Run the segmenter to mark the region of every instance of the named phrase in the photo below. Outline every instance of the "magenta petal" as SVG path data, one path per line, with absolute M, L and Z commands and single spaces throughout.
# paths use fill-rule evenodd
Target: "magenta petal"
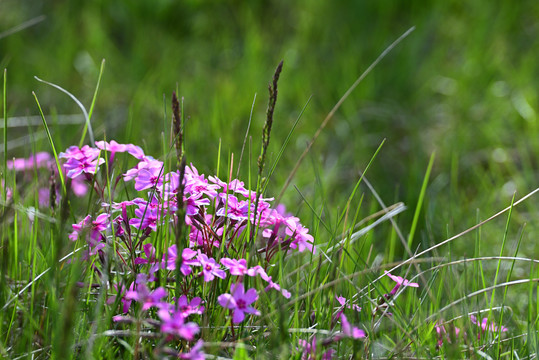
M 241 323 L 244 319 L 245 317 L 244 312 L 238 309 L 236 309 L 233 314 L 233 323 Z
M 164 322 L 168 322 L 172 319 L 171 318 L 170 314 L 168 310 L 166 310 L 162 309 L 158 311 L 158 315 L 160 319 Z
M 153 293 L 151 294 L 151 298 L 155 301 L 156 301 L 166 296 L 167 294 L 166 290 L 162 287 L 157 287 L 159 288 L 155 289 Z
M 188 306 L 188 303 L 186 295 L 181 295 L 179 299 L 178 297 L 177 303 L 178 307 Z
M 200 297 L 195 297 L 191 300 L 190 305 L 192 307 L 197 307 L 201 304 L 202 300 Z
M 249 306 L 250 307 L 246 307 L 243 311 L 245 312 L 259 316 L 261 314 L 258 310 L 254 308 Z
M 243 298 L 246 303 L 246 304 L 250 304 L 254 302 L 258 299 L 258 296 L 256 291 L 254 288 L 250 288 L 245 294 Z
M 356 327 L 353 327 L 352 336 L 352 337 L 356 339 L 365 338 L 366 336 L 366 332 Z
M 195 335 L 199 332 L 199 328 L 197 324 L 193 322 L 189 322 L 189 323 L 183 325 L 179 330 L 179 335 L 185 339 L 189 341 L 193 340 Z
M 189 260 L 193 258 L 193 257 L 197 255 L 197 252 L 189 248 L 184 248 L 182 252 L 182 256 L 183 260 Z
M 231 287 L 231 292 L 233 296 L 235 299 L 240 298 L 242 298 L 244 294 L 244 287 L 243 283 L 238 283 L 236 284 L 232 284 Z
M 237 305 L 235 299 L 229 294 L 223 294 L 218 297 L 218 301 L 221 306 L 229 309 L 233 309 L 236 308 Z

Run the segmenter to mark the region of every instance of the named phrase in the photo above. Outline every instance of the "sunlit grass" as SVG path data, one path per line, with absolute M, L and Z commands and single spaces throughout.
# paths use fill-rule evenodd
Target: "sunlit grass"
M 155 3 L 151 9 L 141 4 L 83 4 L 74 17 L 72 7 L 59 5 L 49 9 L 6 6 L 0 15 L 7 27 L 0 30 L 0 41 L 6 50 L 0 57 L 0 68 L 8 68 L 3 77 L 3 113 L 0 314 L 0 353 L 7 358 L 91 357 L 102 358 L 159 356 L 154 350 L 183 351 L 195 344 L 177 339 L 171 343 L 139 322 L 118 325 L 112 318 L 121 312 L 121 301 L 107 302 L 113 292 L 104 290 L 107 281 L 133 282 L 133 274 L 106 273 L 110 277 L 98 279 L 92 269 L 100 260 L 80 261 L 82 243 L 67 240 L 72 226 L 88 214 L 95 215 L 116 197 L 132 198 L 135 194 L 117 177 L 134 165 L 132 158 L 117 154 L 112 169 L 107 156 L 98 180 L 105 191 L 78 198 L 60 191 L 56 207 L 40 205 L 40 190 L 64 183 L 61 177 L 49 184 L 50 168 L 16 172 L 7 162 L 43 151 L 62 151 L 71 145 L 91 144 L 90 137 L 140 145 L 148 153 L 164 162 L 163 173 L 175 170 L 174 139 L 168 107 L 171 88 L 186 97 L 181 109 L 185 117 L 185 153 L 204 175 L 218 175 L 222 180 L 242 179 L 250 190 L 262 189 L 265 196 L 278 198 L 308 228 L 318 248 L 315 254 L 277 252 L 271 274 L 274 280 L 292 293 L 290 300 L 262 291 L 256 304 L 262 315 L 231 329 L 228 313 L 217 306 L 198 318 L 207 357 L 240 358 L 302 358 L 301 342 L 316 344 L 318 357 L 331 348 L 344 358 L 486 358 L 529 359 L 537 357 L 537 254 L 536 165 L 538 152 L 536 94 L 530 79 L 535 79 L 536 59 L 534 43 L 537 33 L 535 4 L 497 5 L 486 2 L 458 6 L 441 2 L 401 5 L 390 2 L 335 4 L 301 1 L 296 4 L 278 2 L 266 7 L 221 5 Z M 259 174 L 256 163 L 265 113 L 266 85 L 277 59 L 285 59 L 264 174 Z M 337 295 L 362 308 L 360 312 L 344 308 L 349 322 L 367 333 L 365 339 L 330 340 L 341 330 Z M 342 103 L 338 101 L 392 40 L 413 25 L 417 30 L 383 60 Z M 33 75 L 52 81 L 90 106 L 85 121 L 66 124 L 64 115 L 79 112 L 79 107 L 63 94 L 34 80 Z M 230 291 L 229 280 L 205 285 L 199 278 L 193 290 L 214 306 L 219 295 Z M 174 228 L 165 227 L 150 237 L 160 258 L 176 240 Z M 384 269 L 418 283 L 420 288 L 403 288 L 389 301 L 382 300 L 393 286 Z M 471 321 L 470 315 L 503 325 L 509 330 L 484 332 Z M 12 127 L 22 116 L 40 113 L 45 125 Z M 129 315 L 141 321 L 143 314 L 136 306 Z M 265 284 L 258 278 L 248 284 L 262 290 Z M 113 259 L 102 268 L 115 268 Z M 155 284 L 168 285 L 163 276 Z M 146 315 L 159 320 L 155 311 Z

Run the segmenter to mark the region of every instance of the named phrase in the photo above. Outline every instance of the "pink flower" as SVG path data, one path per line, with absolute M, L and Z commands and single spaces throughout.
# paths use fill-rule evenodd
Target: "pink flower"
M 403 278 L 399 276 L 395 276 L 390 273 L 387 271 L 385 271 L 385 275 L 386 275 L 391 278 L 391 279 L 397 283 L 390 293 L 389 296 L 395 295 L 399 288 L 402 286 L 407 287 L 405 286 L 415 287 L 419 287 L 418 283 L 413 283 L 408 280 Z
M 209 258 L 199 250 L 198 254 L 199 254 L 197 259 L 202 267 L 202 272 L 200 273 L 204 275 L 204 281 L 207 282 L 212 281 L 216 276 L 222 279 L 224 279 L 226 275 L 224 271 L 219 268 L 219 266 L 213 258 Z
M 199 214 L 201 205 L 202 206 L 208 205 L 210 204 L 210 200 L 206 198 L 202 198 L 202 194 L 201 193 L 193 195 L 192 195 L 187 198 L 184 198 L 184 202 L 186 209 L 186 215 L 191 216 L 193 216 Z
M 136 167 L 129 170 L 123 175 L 124 181 L 128 181 L 133 179 L 139 176 L 140 171 L 144 169 L 148 170 L 153 173 L 156 169 L 159 173 L 164 163 L 149 157 L 144 157 L 137 165 Z M 140 188 L 144 186 L 144 182 L 141 184 L 139 184 Z
M 146 156 L 144 154 L 143 150 L 138 146 L 131 144 L 127 144 L 126 147 L 127 152 L 131 155 L 138 159 L 144 159 Z
M 248 268 L 247 267 L 247 261 L 244 259 L 239 259 L 239 260 L 227 258 L 223 258 L 219 261 L 226 267 L 227 267 L 231 275 L 241 276 L 247 273 Z
M 212 199 L 217 196 L 217 189 L 219 189 L 219 185 L 210 185 L 203 175 L 199 175 L 197 169 L 192 165 L 185 167 L 185 177 L 186 181 L 185 188 L 185 192 L 194 195 L 201 194 L 205 194 Z
M 185 317 L 181 311 L 176 311 L 171 314 L 169 311 L 170 310 L 162 309 L 158 311 L 158 316 L 162 321 L 161 330 L 162 332 L 178 336 L 186 340 L 191 341 L 193 340 L 195 336 L 199 331 L 199 326 L 193 322 L 185 323 Z
M 144 202 L 140 203 L 138 208 L 134 210 L 136 218 L 130 219 L 128 223 L 138 229 L 144 229 L 149 228 L 154 231 L 158 230 L 157 229 L 158 222 L 161 221 L 165 214 L 164 208 L 155 197 L 149 202 Z
M 199 266 L 200 262 L 196 259 L 192 259 L 197 255 L 197 252 L 189 248 L 184 248 L 182 252 L 182 259 L 181 266 L 180 270 L 184 276 L 189 275 L 192 271 L 191 266 Z M 177 249 L 176 245 L 173 245 L 168 248 L 166 256 L 166 270 L 176 270 Z
M 104 213 L 97 216 L 95 221 L 91 221 L 91 215 L 88 215 L 79 223 L 71 225 L 74 231 L 68 236 L 72 241 L 76 241 L 78 239 L 78 235 L 82 233 L 89 228 L 90 239 L 94 241 L 98 240 L 102 238 L 101 232 L 106 230 L 110 224 L 109 220 L 110 214 Z
M 347 299 L 341 296 L 336 296 L 336 299 L 343 308 L 345 307 L 349 309 L 352 309 L 359 312 L 360 310 L 361 312 L 361 307 L 360 307 L 356 304 L 351 304 L 353 305 L 347 304 Z
M 302 252 L 306 249 L 315 254 L 315 249 L 313 246 L 314 238 L 308 233 L 308 229 L 304 227 L 298 222 L 293 221 L 298 218 L 288 218 L 286 223 L 288 227 L 285 233 L 293 238 L 290 248 L 298 248 L 299 252 Z
M 138 171 L 138 175 L 135 181 L 135 187 L 134 185 L 135 190 L 139 191 L 143 190 L 157 186 L 161 186 L 163 181 L 162 169 L 155 167 L 151 167 L 149 168 L 144 168 Z
M 132 302 L 132 300 L 125 297 L 126 289 L 124 285 L 122 284 L 115 284 L 113 285 L 117 292 L 117 295 L 110 296 L 107 300 L 107 304 L 112 304 L 116 302 L 117 297 L 120 297 L 120 300 L 123 305 L 122 308 L 123 313 L 128 313 L 130 307 Z M 128 291 L 133 291 L 134 289 L 135 284 L 133 283 L 132 282 Z
M 499 332 L 497 331 L 506 332 L 508 329 L 505 327 L 501 326 L 501 328 L 497 328 L 499 327 L 493 322 L 489 323 L 488 318 L 483 318 L 481 322 L 482 323 L 479 323 L 475 315 L 470 315 L 470 321 L 474 324 L 481 328 L 483 332 L 488 331 L 486 330 L 493 332 Z
M 238 201 L 237 197 L 233 195 L 227 195 L 225 192 L 219 195 L 224 204 L 216 212 L 216 216 L 225 216 L 233 220 L 241 221 L 247 219 L 249 202 L 245 201 Z
M 189 302 L 186 295 L 182 295 L 177 301 L 177 307 L 178 311 L 182 313 L 186 317 L 192 314 L 202 314 L 204 311 L 204 306 L 201 306 L 202 301 L 200 297 L 195 297 Z
M 438 322 L 435 326 L 435 330 L 438 336 L 437 346 L 440 347 L 443 345 L 444 340 L 451 344 L 452 342 L 452 338 L 454 339 L 458 337 L 461 331 L 459 328 L 451 324 L 449 328 L 453 328 L 454 332 L 454 336 L 450 336 L 447 332 L 444 324 L 439 324 Z M 466 336 L 466 334 L 463 335 Z
M 63 164 L 63 168 L 67 171 L 67 176 L 70 178 L 74 178 L 84 173 L 91 175 L 95 174 L 99 166 L 105 162 L 105 160 L 101 158 L 97 159 L 99 155 L 100 149 L 90 148 L 87 144 L 80 149 L 73 145 L 64 152 L 59 154 L 59 158 L 64 158 L 68 160 Z
M 79 176 L 72 178 L 71 187 L 72 188 L 73 192 L 77 197 L 81 197 L 85 195 L 88 191 L 88 186 L 85 182 L 84 176 Z
M 344 314 L 341 314 L 341 323 L 343 334 L 348 337 L 350 337 L 356 339 L 361 339 L 366 337 L 366 332 L 356 327 L 352 326 L 351 325 Z
M 241 323 L 245 317 L 245 313 L 260 315 L 259 311 L 249 305 L 256 301 L 259 298 L 256 291 L 253 287 L 245 292 L 243 283 L 231 284 L 231 291 L 232 295 L 226 293 L 219 296 L 218 301 L 221 306 L 234 311 L 232 317 L 233 323 Z
M 7 160 L 7 169 L 13 169 L 17 171 L 30 170 L 34 169 L 34 167 L 38 168 L 47 166 L 53 163 L 53 160 L 50 154 L 46 152 L 39 152 L 34 155 L 30 155 L 27 159 L 21 158 L 11 160 Z
M 161 304 L 160 299 L 168 295 L 164 288 L 160 287 L 151 292 L 150 292 L 145 283 L 138 283 L 135 290 L 129 290 L 124 297 L 128 300 L 132 300 L 143 303 L 142 310 L 146 310 L 154 306 L 158 306 Z
M 154 248 L 153 244 L 149 243 L 143 246 L 143 249 L 146 256 L 146 259 L 142 258 L 139 257 L 135 258 L 135 264 L 146 264 L 155 262 L 156 249 Z
M 105 151 L 105 150 L 112 153 L 121 152 L 125 152 L 127 149 L 127 145 L 117 143 L 115 140 L 111 140 L 110 143 L 105 141 L 96 141 L 95 144 L 97 148 Z

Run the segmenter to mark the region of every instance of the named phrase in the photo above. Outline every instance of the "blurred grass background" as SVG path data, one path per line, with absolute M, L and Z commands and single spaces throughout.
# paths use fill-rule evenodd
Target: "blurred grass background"
M 257 94 L 251 131 L 255 164 L 267 102 L 267 85 L 279 60 L 284 59 L 270 150 L 274 157 L 308 98 L 313 97 L 269 186 L 268 195 L 277 194 L 298 157 L 330 109 L 355 80 L 391 42 L 414 25 L 417 29 L 388 55 L 348 98 L 320 137 L 293 182 L 317 209 L 340 207 L 383 138 L 387 140 L 367 175 L 387 205 L 403 200 L 410 209 L 399 217 L 399 223 L 407 233 L 431 152 L 437 153 L 415 246 L 426 247 L 468 227 L 509 205 L 515 189 L 519 197 L 537 187 L 539 143 L 537 114 L 538 108 L 539 1 L 526 1 L 370 1 L 182 1 L 35 1 L 1 0 L 0 5 L 0 34 L 37 17 L 44 16 L 36 25 L 0 38 L 0 67 L 8 69 L 9 116 L 37 115 L 37 108 L 30 92 L 35 90 L 47 114 L 80 114 L 75 104 L 62 93 L 35 80 L 34 75 L 64 87 L 89 107 L 103 57 L 107 62 L 93 120 L 96 137 L 140 144 L 150 154 L 161 154 L 161 132 L 168 132 L 170 93 L 177 88 L 185 100 L 187 157 L 206 175 L 215 171 L 219 138 L 223 148 L 223 165 L 230 152 L 238 159 L 255 94 Z M 538 250 L 535 244 L 537 207 L 533 199 L 522 206 L 515 215 L 515 228 L 530 220 L 521 250 L 532 257 Z M 53 115 L 49 118 L 56 143 L 68 147 L 80 137 L 82 125 L 55 125 Z M 483 240 L 499 249 L 505 219 L 483 232 Z M 13 140 L 30 132 L 35 136 L 42 128 L 9 128 L 9 139 Z M 284 199 L 292 210 L 302 199 L 291 185 Z M 32 150 L 28 143 L 10 150 L 9 156 L 27 156 Z M 365 216 L 381 208 L 372 201 L 363 203 Z M 474 251 L 464 240 L 454 245 L 464 254 Z M 49 150 L 44 138 L 36 142 L 36 150 Z M 376 243 L 376 231 L 373 241 L 382 251 L 386 243 Z M 247 166 L 243 163 L 242 178 L 246 179 Z

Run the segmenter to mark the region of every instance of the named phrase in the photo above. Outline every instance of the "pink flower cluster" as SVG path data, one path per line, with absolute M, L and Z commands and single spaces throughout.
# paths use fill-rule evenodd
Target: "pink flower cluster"
M 271 199 L 258 197 L 256 193 L 247 189 L 242 181 L 236 179 L 225 182 L 214 176 L 205 177 L 192 165 L 186 166 L 184 172 L 176 171 L 165 172 L 165 163 L 146 155 L 140 147 L 130 144 L 119 144 L 115 142 L 97 141 L 95 149 L 88 146 L 80 148 L 73 146 L 60 155 L 68 178 L 75 179 L 81 177 L 93 185 L 102 200 L 101 210 L 95 215 L 88 215 L 72 226 L 71 240 L 86 243 L 88 248 L 85 258 L 99 255 L 98 259 L 104 258 L 108 246 L 115 241 L 121 270 L 137 279 L 127 288 L 121 284 L 114 284 L 117 295 L 109 299 L 109 303 L 120 297 L 125 315 L 114 317 L 117 322 L 128 322 L 136 308 L 149 315 L 150 309 L 155 308 L 162 333 L 193 342 L 199 332 L 199 325 L 189 318 L 203 315 L 205 307 L 218 305 L 229 311 L 232 324 L 242 323 L 250 316 L 262 314 L 255 308 L 260 290 L 267 291 L 273 289 L 286 298 L 292 296 L 267 273 L 273 255 L 280 251 L 315 251 L 313 238 L 295 216 L 285 214 L 283 208 L 271 209 Z M 108 167 L 113 166 L 115 153 L 127 152 L 137 160 L 137 164 L 113 181 L 114 188 L 119 181 L 131 183 L 138 196 L 131 199 L 110 203 L 105 195 L 105 185 L 100 185 L 99 169 L 105 162 L 105 156 L 109 156 Z M 230 292 L 219 295 L 215 304 L 209 304 L 191 291 L 198 277 L 205 282 L 226 281 L 231 283 Z M 152 242 L 156 235 L 168 227 L 185 226 L 188 242 L 181 250 L 175 243 L 161 250 Z M 162 272 L 160 278 L 172 279 L 179 272 L 182 276 L 182 295 L 177 299 L 164 287 L 156 286 L 157 273 Z M 255 239 L 259 263 L 250 265 L 245 255 L 250 245 L 250 229 L 255 229 L 259 235 Z M 266 285 L 261 289 L 245 288 L 245 280 L 250 279 L 250 284 L 258 284 L 253 278 L 258 278 Z M 186 218 L 178 219 L 179 209 L 182 205 Z M 359 333 L 352 328 L 352 337 Z M 255 214 L 255 203 L 258 199 L 258 206 Z M 202 343 L 197 343 L 199 351 Z M 182 202 L 178 203 L 180 193 Z
M 7 161 L 7 169 L 19 173 L 23 173 L 23 181 L 28 174 L 28 179 L 34 179 L 35 171 L 48 170 L 53 178 L 57 178 L 58 172 L 54 158 L 48 152 L 39 152 L 26 158 L 16 158 Z M 84 196 L 88 191 L 88 186 L 85 182 L 83 176 L 72 176 L 72 181 L 68 184 L 70 189 L 78 197 Z M 40 185 L 37 191 L 39 206 L 44 208 L 49 207 L 50 195 L 51 188 L 50 184 L 46 182 Z M 59 202 L 61 194 L 60 191 L 60 184 L 58 181 L 54 189 L 56 201 Z M 11 188 L 7 187 L 7 200 L 10 200 L 12 192 Z M 0 185 L 0 189 L 4 188 L 3 179 Z M 49 179 L 49 176 L 45 176 L 40 178 Z M 66 171 L 69 171 L 66 166 Z
M 440 348 L 445 342 L 450 344 L 460 336 L 461 334 L 465 339 L 467 335 L 466 332 L 457 327 L 452 324 L 443 324 L 439 323 L 435 325 L 435 330 L 438 338 L 437 345 Z M 503 326 L 499 326 L 495 323 L 491 321 L 486 317 L 479 321 L 476 316 L 472 314 L 469 317 L 471 323 L 477 326 L 480 330 L 477 335 L 479 339 L 484 334 L 488 332 L 496 334 L 496 333 L 500 332 L 502 333 L 508 331 L 508 328 Z M 448 331 L 447 328 L 453 329 Z

